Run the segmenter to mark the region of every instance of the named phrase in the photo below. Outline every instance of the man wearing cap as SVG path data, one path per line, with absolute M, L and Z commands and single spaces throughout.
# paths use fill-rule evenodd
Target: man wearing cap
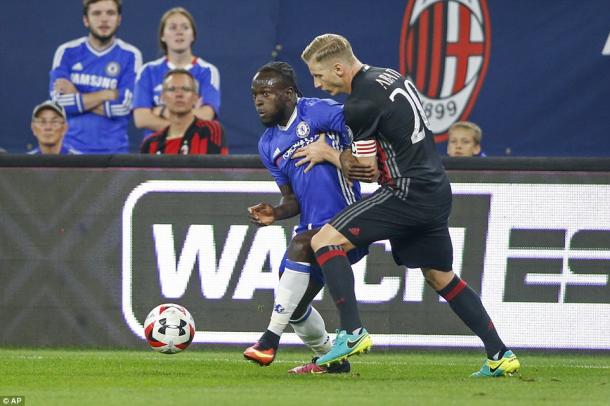
M 63 143 L 63 140 L 68 128 L 65 109 L 60 105 L 50 100 L 37 105 L 33 110 L 31 128 L 34 135 L 37 138 L 39 146 L 28 152 L 30 154 L 57 154 L 61 155 L 80 154 L 80 152 Z

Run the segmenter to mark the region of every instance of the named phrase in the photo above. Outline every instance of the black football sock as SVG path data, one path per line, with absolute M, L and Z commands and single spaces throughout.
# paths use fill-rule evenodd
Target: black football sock
M 266 330 L 259 340 L 259 343 L 263 350 L 266 349 L 272 348 L 276 350 L 279 346 L 280 336 L 273 332 L 269 330 Z
M 315 253 L 317 261 L 322 269 L 328 289 L 339 311 L 341 323 L 341 329 L 351 333 L 362 325 L 360 318 L 355 295 L 353 272 L 345 251 L 340 246 L 327 246 L 321 248 Z
M 478 294 L 456 275 L 446 287 L 437 292 L 440 295 L 447 301 L 452 309 L 460 318 L 483 342 L 487 355 L 489 359 L 500 359 L 507 349 L 498 335 L 494 325 L 484 307 Z

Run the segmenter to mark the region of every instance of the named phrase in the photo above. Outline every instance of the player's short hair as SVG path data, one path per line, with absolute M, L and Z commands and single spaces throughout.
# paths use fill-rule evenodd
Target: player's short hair
M 189 11 L 182 7 L 175 7 L 165 12 L 161 18 L 159 26 L 159 43 L 160 47 L 166 56 L 168 51 L 167 44 L 161 40 L 168 19 L 172 16 L 176 14 L 180 14 L 187 18 L 191 26 L 193 33 L 193 44 L 197 37 L 197 31 L 195 21 L 193 15 Z
M 88 10 L 90 5 L 104 0 L 83 0 L 83 15 L 87 17 Z M 122 0 L 113 0 L 117 7 L 118 14 L 121 15 L 122 11 Z
M 311 42 L 304 50 L 301 55 L 302 60 L 306 63 L 312 61 L 319 62 L 333 58 L 339 58 L 351 63 L 356 61 L 351 45 L 347 39 L 341 35 L 328 33 L 316 37 Z
M 270 62 L 262 66 L 256 73 L 270 72 L 275 74 L 280 77 L 287 87 L 292 87 L 294 90 L 296 95 L 300 97 L 304 96 L 298 88 L 296 74 L 292 66 L 286 62 L 278 61 L 273 61 L 275 62 Z
M 448 133 L 455 129 L 460 129 L 471 130 L 473 137 L 473 139 L 477 145 L 481 145 L 482 139 L 482 131 L 480 127 L 476 124 L 468 121 L 459 121 L 452 124 L 449 128 Z
M 175 69 L 173 69 L 166 72 L 164 75 L 162 83 L 166 83 L 164 82 L 170 77 L 174 75 L 181 74 L 188 76 L 191 80 L 192 81 L 195 93 L 199 94 L 199 83 L 197 79 L 195 78 L 191 72 L 185 69 L 179 68 Z M 164 85 L 163 88 L 164 90 Z

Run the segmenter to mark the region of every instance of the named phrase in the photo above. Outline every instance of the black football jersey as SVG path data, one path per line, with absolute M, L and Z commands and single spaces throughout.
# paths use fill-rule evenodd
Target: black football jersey
M 351 93 L 345 103 L 344 111 L 346 123 L 351 130 L 354 141 L 375 139 L 377 146 L 377 153 L 381 185 L 391 189 L 395 195 L 401 199 L 426 205 L 433 205 L 434 201 L 451 199 L 450 185 L 440 157 L 436 150 L 434 139 L 429 127 L 429 123 L 414 85 L 398 72 L 388 68 L 371 67 L 366 65 L 353 77 Z

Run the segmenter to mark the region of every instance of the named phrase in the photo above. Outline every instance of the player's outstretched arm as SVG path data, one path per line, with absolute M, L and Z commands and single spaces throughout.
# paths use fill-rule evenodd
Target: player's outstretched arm
M 280 220 L 290 218 L 295 216 L 300 213 L 300 207 L 296 196 L 290 184 L 285 184 L 280 186 L 280 190 L 282 194 L 282 197 L 278 206 L 274 207 L 275 217 L 276 220 Z
M 260 203 L 254 206 L 248 208 L 248 212 L 251 222 L 259 226 L 265 226 L 273 224 L 275 221 L 293 217 L 300 213 L 300 207 L 293 191 L 289 184 L 280 186 L 282 197 L 279 204 L 274 207 L 267 203 Z
M 273 224 L 275 220 L 274 207 L 267 203 L 260 203 L 254 206 L 248 207 L 248 215 L 252 223 L 261 226 L 265 226 Z

